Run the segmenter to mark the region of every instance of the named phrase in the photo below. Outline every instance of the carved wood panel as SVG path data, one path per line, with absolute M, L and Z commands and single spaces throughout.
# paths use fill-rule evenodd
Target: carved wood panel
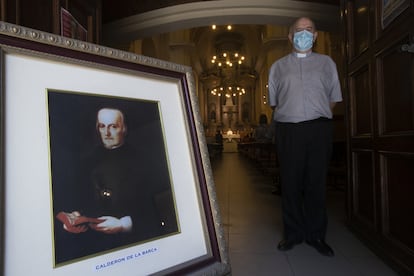
M 381 162 L 382 168 L 385 174 L 382 185 L 384 190 L 383 197 L 383 208 L 385 211 L 383 215 L 383 229 L 385 235 L 396 244 L 401 244 L 414 251 L 414 219 L 411 219 L 414 213 L 414 200 L 411 198 L 414 193 L 414 186 L 411 181 L 412 175 L 412 171 L 414 167 L 414 154 L 388 153 L 383 153 L 381 156 Z
M 350 103 L 352 119 L 351 124 L 352 136 L 356 136 L 367 135 L 372 134 L 372 128 L 371 123 L 372 119 L 371 112 L 371 104 L 372 100 L 370 84 L 370 76 L 368 68 L 368 65 L 365 65 L 350 76 Z
M 379 84 L 378 88 L 379 94 L 379 113 L 380 131 L 384 134 L 388 134 L 414 131 L 414 96 L 413 91 L 414 83 L 413 79 L 414 75 L 413 64 L 414 54 L 400 51 L 401 45 L 409 44 L 409 38 L 406 36 L 390 45 L 378 58 L 378 78 Z
M 349 26 L 348 39 L 350 47 L 349 49 L 351 58 L 359 55 L 368 49 L 370 41 L 370 27 L 371 23 L 370 8 L 370 0 L 360 0 L 358 1 L 349 1 L 348 10 L 350 19 L 349 22 Z
M 414 222 L 412 218 L 414 211 L 414 176 L 412 172 L 414 168 L 414 50 L 410 50 L 414 42 L 414 5 L 413 1 L 391 1 L 371 0 L 361 1 L 353 0 L 343 2 L 346 26 L 347 50 L 348 59 L 347 68 L 349 101 L 348 136 L 351 169 L 350 173 L 349 224 L 353 230 L 370 244 L 377 254 L 384 256 L 395 269 L 403 275 L 414 275 Z M 387 10 L 385 19 L 383 6 L 394 2 L 396 9 Z M 366 23 L 367 27 L 361 26 Z
M 370 151 L 355 151 L 353 154 L 353 172 L 354 170 L 353 187 L 353 215 L 361 226 L 373 229 L 375 228 L 376 220 L 376 207 L 375 191 L 374 166 L 373 153 Z

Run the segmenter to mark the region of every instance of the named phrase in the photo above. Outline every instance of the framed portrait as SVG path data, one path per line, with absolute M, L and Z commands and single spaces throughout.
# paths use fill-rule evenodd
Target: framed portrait
M 1 161 L 0 210 L 1 252 L 0 275 L 43 275 L 47 276 L 84 275 L 226 275 L 231 271 L 208 155 L 191 68 L 181 65 L 138 55 L 16 25 L 0 22 L 1 100 Z
M 395 19 L 405 10 L 409 8 L 410 4 L 410 0 L 382 0 L 381 5 L 381 24 L 383 29 L 385 28 Z
M 87 41 L 87 29 L 79 23 L 73 15 L 67 10 L 63 8 L 60 9 L 61 13 L 60 12 L 61 23 L 60 21 L 61 30 L 60 34 L 63 36 L 73 38 L 80 40 Z
M 94 43 L 100 43 L 101 29 L 99 18 L 101 17 L 100 1 L 96 0 L 52 0 L 53 16 L 53 33 L 61 36 Z

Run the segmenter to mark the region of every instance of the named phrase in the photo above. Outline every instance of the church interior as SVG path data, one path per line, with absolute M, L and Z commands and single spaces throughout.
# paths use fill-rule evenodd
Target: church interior
M 173 23 L 167 28 L 168 32 L 161 27 L 151 35 L 147 35 L 148 29 L 129 31 L 127 26 L 134 24 L 135 15 L 126 18 L 110 21 L 104 26 L 108 32 L 102 36 L 104 44 L 136 53 L 190 66 L 193 70 L 196 81 L 201 114 L 207 138 L 214 137 L 217 130 L 225 134 L 229 131 L 235 134 L 241 139 L 251 137 L 253 129 L 257 126 L 260 115 L 265 114 L 270 120 L 272 112 L 267 101 L 267 76 L 270 65 L 277 59 L 283 56 L 291 51 L 291 45 L 287 38 L 288 30 L 292 18 L 284 18 L 282 24 L 272 24 L 272 18 L 268 19 L 270 24 L 246 24 L 243 18 L 236 20 L 232 17 L 227 16 L 222 18 L 208 18 L 202 19 L 191 28 L 180 28 L 178 23 Z M 315 51 L 330 55 L 336 61 L 339 71 L 344 67 L 341 31 L 337 15 L 330 18 L 322 19 L 318 28 L 318 38 Z M 344 103 L 339 103 L 335 110 L 336 140 L 344 140 Z M 317 15 L 335 12 L 339 5 L 318 5 Z M 110 6 L 109 1 L 103 5 L 103 15 L 106 9 L 115 10 L 115 6 Z M 207 26 L 203 21 L 211 22 Z M 120 28 L 126 31 L 119 31 Z
M 388 1 L 318 0 L 280 1 L 194 0 L 104 0 L 42 0 L 40 6 L 28 0 L 1 0 L 1 20 L 60 35 L 59 8 L 64 6 L 87 30 L 86 41 L 107 47 L 190 67 L 194 81 L 200 115 L 212 169 L 233 275 L 284 275 L 288 276 L 353 275 L 414 275 L 414 241 L 412 237 L 413 223 L 402 219 L 399 213 L 407 214 L 414 209 L 414 204 L 404 195 L 414 191 L 410 182 L 414 148 L 412 140 L 414 131 L 413 82 L 408 81 L 412 76 L 414 59 L 412 53 L 404 53 L 404 57 L 395 57 L 402 52 L 394 46 L 395 41 L 412 44 L 412 31 L 408 26 L 413 23 L 414 5 L 412 0 L 390 1 L 404 7 L 394 21 L 381 29 L 381 3 Z M 304 244 L 288 252 L 277 251 L 277 244 L 282 236 L 281 197 L 278 182 L 277 158 L 273 149 L 274 144 L 264 145 L 255 142 L 254 131 L 264 114 L 270 123 L 273 115 L 268 100 L 268 73 L 273 62 L 293 51 L 288 36 L 289 27 L 293 20 L 304 15 L 314 19 L 318 30 L 318 37 L 313 51 L 331 56 L 337 65 L 344 101 L 337 104 L 333 112 L 334 134 L 334 154 L 328 178 L 328 204 L 329 228 L 327 238 L 337 255 L 333 258 L 322 257 Z M 393 107 L 387 105 L 386 96 L 393 95 L 393 83 L 402 83 L 396 87 L 403 92 Z M 397 122 L 398 109 L 408 114 L 401 123 Z M 223 136 L 222 145 L 218 145 L 217 132 Z M 400 183 L 395 190 L 391 189 L 393 181 Z M 392 163 L 395 158 L 405 163 Z

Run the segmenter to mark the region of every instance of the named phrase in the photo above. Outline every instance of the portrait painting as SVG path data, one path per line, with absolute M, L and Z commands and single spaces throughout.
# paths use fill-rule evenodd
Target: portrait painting
M 395 19 L 402 13 L 407 9 L 410 7 L 410 1 L 408 0 L 382 0 L 381 13 L 381 22 L 383 30 L 385 28 Z
M 66 91 L 48 90 L 47 94 L 50 141 L 50 155 L 54 237 L 54 254 L 56 266 L 126 247 L 142 243 L 179 232 L 167 156 L 159 107 L 157 102 L 145 100 L 111 97 Z
M 199 107 L 193 71 L 190 67 L 98 45 L 5 22 L 0 22 L 0 43 L 2 70 L 1 86 L 0 163 L 0 193 L 4 200 L 0 207 L 0 224 L 2 231 L 0 250 L 5 257 L 0 259 L 0 275 L 36 275 L 55 276 L 78 275 L 124 276 L 141 275 L 229 275 L 231 269 Z

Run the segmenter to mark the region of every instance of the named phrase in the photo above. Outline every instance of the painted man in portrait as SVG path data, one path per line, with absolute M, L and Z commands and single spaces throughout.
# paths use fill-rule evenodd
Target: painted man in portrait
M 157 171 L 159 161 L 139 149 L 127 141 L 128 130 L 125 115 L 120 108 L 104 107 L 98 110 L 96 116 L 96 131 L 101 142 L 79 158 L 79 162 L 75 162 L 75 183 L 68 184 L 61 188 L 58 184 L 54 185 L 54 201 L 62 200 L 54 205 L 56 219 L 55 226 L 55 261 L 59 263 L 152 239 L 156 237 L 177 231 L 177 227 L 170 183 L 168 177 L 168 173 Z

